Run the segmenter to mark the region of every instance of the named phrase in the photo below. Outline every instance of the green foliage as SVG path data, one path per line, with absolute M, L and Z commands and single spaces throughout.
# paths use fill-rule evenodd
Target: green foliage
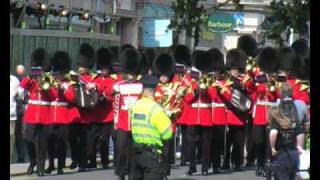
M 307 22 L 310 18 L 310 0 L 291 0 L 290 3 L 285 0 L 276 2 L 276 1 L 271 2 L 270 6 L 271 10 L 271 15 L 268 16 L 261 25 L 261 28 L 265 30 L 263 34 L 263 39 L 267 39 L 266 38 L 275 40 L 281 48 L 284 44 L 284 43 L 289 37 L 291 33 L 289 28 L 293 28 L 293 33 L 304 34 L 308 31 Z M 286 36 L 285 40 L 281 35 L 286 32 Z
M 200 6 L 197 4 L 201 1 L 199 0 L 178 0 L 175 2 L 173 2 L 171 8 L 172 8 L 174 12 L 174 16 L 171 20 L 171 24 L 167 27 L 170 29 L 174 29 L 179 34 L 183 30 L 185 30 L 188 37 L 194 37 L 195 41 L 195 47 L 198 43 L 202 25 L 206 24 L 208 17 L 205 9 L 202 5 Z M 242 8 L 242 7 L 239 0 L 227 0 L 226 2 L 213 7 L 212 8 L 216 10 L 220 8 L 222 6 L 232 1 L 233 5 L 237 8 Z

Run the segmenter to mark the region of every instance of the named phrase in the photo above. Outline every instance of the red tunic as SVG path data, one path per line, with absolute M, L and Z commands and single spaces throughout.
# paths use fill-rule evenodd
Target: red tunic
M 212 116 L 211 109 L 212 99 L 209 97 L 213 96 L 208 93 L 210 93 L 207 89 L 203 89 L 199 91 L 199 96 L 197 99 L 194 95 L 194 91 L 198 88 L 198 83 L 199 82 L 193 81 L 187 93 L 184 98 L 184 99 L 191 107 L 189 111 L 189 116 L 188 120 L 187 125 L 191 125 L 212 126 Z
M 95 122 L 105 123 L 112 122 L 113 120 L 114 113 L 113 104 L 113 98 L 112 94 L 113 90 L 113 86 L 115 82 L 115 81 L 114 77 L 109 76 L 109 77 L 98 76 L 94 81 L 96 84 L 98 89 L 99 95 L 104 97 L 104 100 L 99 102 L 95 108 L 96 113 L 96 117 Z
M 80 113 L 81 123 L 88 123 L 95 122 L 96 120 L 96 113 L 95 109 L 79 109 Z M 85 83 L 94 83 L 94 78 L 95 80 L 96 76 L 95 74 L 89 74 L 85 75 L 80 75 L 80 80 L 84 82 Z
M 191 105 L 189 104 L 183 99 L 182 102 L 182 111 L 178 117 L 177 118 L 177 124 L 181 124 L 185 125 L 188 124 L 189 118 L 189 112 L 191 108 Z M 179 74 L 182 83 L 181 87 L 187 87 L 188 90 L 191 85 L 191 83 L 192 79 L 189 73 L 184 73 L 186 74 Z
M 225 80 L 218 80 L 217 82 L 213 83 L 213 86 L 212 86 L 207 90 L 210 91 L 212 102 L 212 110 L 211 108 L 212 114 L 212 121 L 213 125 L 227 125 L 227 118 L 226 107 L 224 103 L 224 101 L 221 95 L 217 94 L 219 93 L 217 87 L 220 83 L 222 86 L 225 82 Z
M 24 116 L 23 118 L 24 122 L 32 124 L 49 124 L 50 122 L 50 115 L 49 117 L 50 111 L 50 103 L 51 99 L 49 94 L 41 89 L 37 80 L 35 79 L 31 79 L 28 77 L 24 77 L 21 81 L 20 86 L 24 89 L 28 91 L 29 91 L 29 99 Z
M 246 121 L 246 115 L 241 115 L 237 113 L 232 110 L 227 108 L 227 120 L 229 125 L 242 126 L 244 126 Z M 234 82 L 233 81 L 229 79 L 224 84 L 222 89 L 220 93 L 224 100 L 224 101 L 229 102 L 231 102 L 232 98 L 232 86 Z M 246 92 L 251 93 L 254 91 L 254 86 L 253 79 L 247 75 L 240 75 L 239 78 L 240 82 L 242 83 L 246 90 Z
M 114 116 L 115 128 L 118 129 L 118 128 L 125 131 L 130 131 L 130 122 L 128 119 L 128 110 L 137 100 L 141 98 L 141 95 L 143 90 L 143 86 L 141 82 L 137 81 L 132 82 L 128 82 L 124 80 L 120 80 L 114 84 L 113 89 L 114 92 L 117 93 L 114 98 Z
M 268 123 L 268 111 L 273 102 L 275 104 L 280 97 L 280 94 L 279 89 L 277 89 L 273 92 L 270 91 L 266 83 L 256 83 L 256 89 L 254 105 L 253 116 L 253 124 L 256 125 L 267 125 Z
M 72 118 L 69 117 L 70 109 L 73 106 L 70 104 L 68 104 L 73 102 L 75 97 L 74 89 L 73 86 L 68 82 L 66 81 L 61 83 L 61 87 L 62 86 L 64 90 L 63 92 L 59 92 L 58 88 L 55 87 L 50 89 L 49 92 L 50 96 L 54 99 L 53 100 L 50 105 L 50 111 L 51 123 L 49 124 L 68 124 L 70 123 Z
M 289 77 L 288 82 L 291 86 L 293 90 L 293 99 L 296 100 L 301 100 L 307 104 L 308 106 L 310 103 L 310 97 L 308 91 L 308 86 L 302 83 L 301 80 L 296 79 Z

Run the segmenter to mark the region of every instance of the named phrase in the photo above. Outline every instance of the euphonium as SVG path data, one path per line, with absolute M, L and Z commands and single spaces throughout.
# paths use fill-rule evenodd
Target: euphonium
M 49 90 L 54 84 L 54 77 L 50 74 L 52 73 L 44 73 L 40 78 L 40 88 L 43 90 Z

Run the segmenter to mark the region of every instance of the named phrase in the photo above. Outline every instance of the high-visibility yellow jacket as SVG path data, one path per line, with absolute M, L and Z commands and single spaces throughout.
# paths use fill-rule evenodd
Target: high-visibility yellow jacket
M 129 111 L 129 117 L 131 124 L 131 130 L 133 139 L 135 143 L 139 144 L 143 144 L 157 147 L 158 152 L 160 153 L 163 145 L 162 140 L 166 140 L 171 138 L 173 134 L 171 126 L 171 121 L 164 111 L 162 107 L 154 100 L 152 98 L 143 96 L 142 98 L 135 103 Z

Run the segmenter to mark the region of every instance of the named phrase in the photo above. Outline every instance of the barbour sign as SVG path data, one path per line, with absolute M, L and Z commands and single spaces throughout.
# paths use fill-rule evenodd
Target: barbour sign
M 207 24 L 207 30 L 211 32 L 220 33 L 228 32 L 232 30 L 233 30 L 236 25 L 236 23 L 235 19 L 231 15 L 221 11 L 217 11 L 208 17 Z

